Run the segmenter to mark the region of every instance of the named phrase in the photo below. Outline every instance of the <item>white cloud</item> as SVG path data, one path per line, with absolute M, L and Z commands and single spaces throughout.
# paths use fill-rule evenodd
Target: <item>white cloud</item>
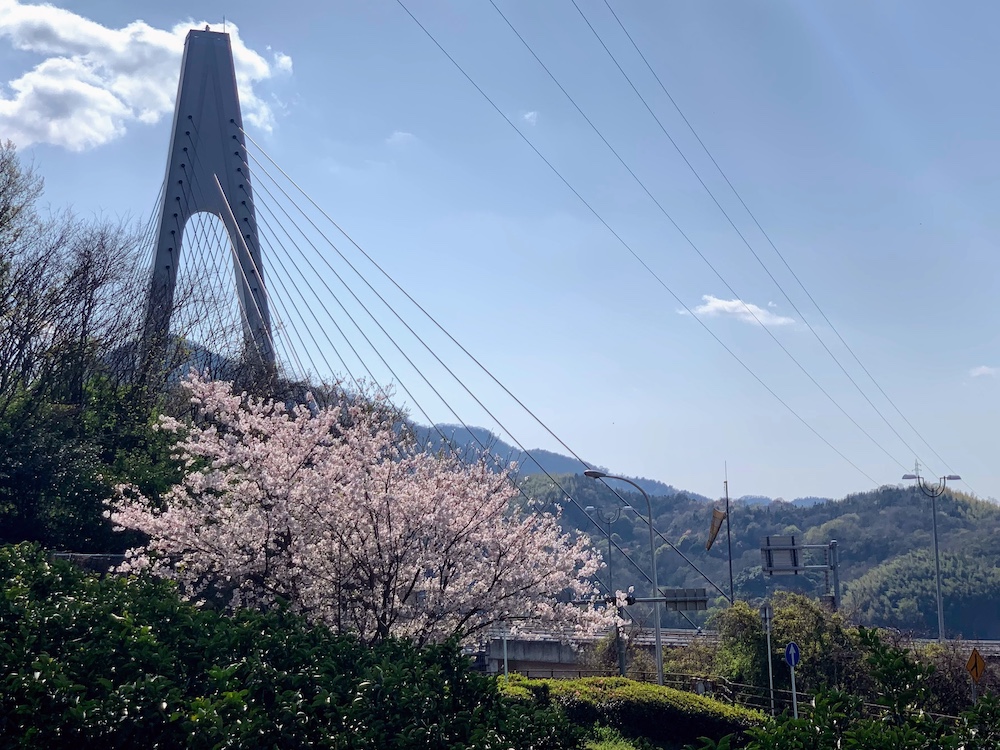
M 409 144 L 416 142 L 417 138 L 414 134 L 404 131 L 396 130 L 390 136 L 386 138 L 385 143 L 390 146 L 395 147 L 403 147 Z
M 276 69 L 285 73 L 292 73 L 293 67 L 292 58 L 284 53 L 277 52 L 272 55 L 274 61 L 274 65 Z
M 972 377 L 995 377 L 1000 375 L 1000 368 L 982 365 L 971 369 L 968 374 Z
M 796 321 L 792 318 L 778 315 L 769 310 L 750 303 L 746 303 L 738 299 L 726 300 L 717 298 L 711 295 L 702 295 L 703 304 L 693 307 L 694 313 L 711 317 L 718 316 L 730 316 L 746 322 L 768 326 L 790 325 Z M 685 310 L 680 314 L 686 314 Z
M 522 119 L 528 124 L 532 126 L 536 125 L 538 118 L 538 111 L 529 111 L 522 115 Z
M 14 0 L 0 0 L 0 38 L 15 48 L 42 58 L 32 69 L 0 86 L 0 133 L 22 146 L 43 142 L 76 151 L 94 148 L 122 136 L 133 123 L 154 123 L 173 111 L 185 35 L 192 28 L 205 28 L 205 21 L 179 24 L 168 30 L 155 28 L 142 21 L 135 21 L 120 29 L 109 28 L 67 10 L 47 5 L 24 4 Z M 272 63 L 244 44 L 235 25 L 227 22 L 245 121 L 257 129 L 269 131 L 275 122 L 272 108 L 257 96 L 253 84 L 292 70 L 291 58 L 280 53 L 272 53 Z

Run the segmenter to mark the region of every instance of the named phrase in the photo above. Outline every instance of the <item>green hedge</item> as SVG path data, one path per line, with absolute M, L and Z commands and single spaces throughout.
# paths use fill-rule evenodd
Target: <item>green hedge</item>
M 0 546 L 0 748 L 283 748 L 327 747 L 353 749 L 577 747 L 580 737 L 558 709 L 503 699 L 493 679 L 477 673 L 454 644 L 418 649 L 404 642 L 388 642 L 372 648 L 313 626 L 285 612 L 243 613 L 231 618 L 183 603 L 168 582 L 122 577 L 94 578 L 63 563 L 51 563 L 36 546 Z
M 747 728 L 764 724 L 765 716 L 759 712 L 722 703 L 715 700 L 671 688 L 620 678 L 587 678 L 572 680 L 543 679 L 533 680 L 513 676 L 501 682 L 501 691 L 513 700 L 531 700 L 539 705 L 559 705 L 570 721 L 581 726 L 590 726 L 596 723 L 613 727 L 632 737 L 644 737 L 658 742 L 691 743 L 703 736 L 719 738 L 730 733 L 742 734 Z

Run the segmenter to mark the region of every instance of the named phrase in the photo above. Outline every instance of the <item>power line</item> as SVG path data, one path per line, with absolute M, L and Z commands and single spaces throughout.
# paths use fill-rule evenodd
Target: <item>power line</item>
M 906 465 L 895 457 L 850 414 L 816 379 L 761 320 L 757 313 L 734 288 L 681 227 L 629 165 L 563 86 L 535 52 L 534 50 L 499 8 L 493 0 L 489 0 L 490 3 L 536 61 L 565 96 L 632 177 L 676 230 L 730 292 L 743 306 L 747 312 L 765 331 L 768 335 L 799 369 L 842 414 L 880 450 L 891 460 L 895 461 L 901 468 L 906 469 Z M 682 153 L 677 149 L 703 186 L 715 200 L 714 196 Z M 730 218 L 730 223 L 747 245 L 750 246 Z M 674 146 L 677 147 L 673 140 L 661 125 L 661 129 Z M 728 215 L 719 203 L 715 201 L 717 205 L 728 219 Z M 652 113 L 647 104 L 647 109 Z M 570 0 L 575 4 L 576 0 Z M 820 340 L 820 344 L 826 345 Z M 808 325 L 808 321 L 804 321 Z
M 570 191 L 575 195 L 594 216 L 615 238 L 684 309 L 721 346 L 769 393 L 811 432 L 846 462 L 875 485 L 880 484 L 831 443 L 775 392 L 727 345 L 713 332 L 612 227 L 605 219 L 517 127 L 510 119 L 408 8 L 402 0 L 396 0 L 397 4 L 404 10 L 431 41 L 469 82 Z
M 750 218 L 785 267 L 827 324 L 881 394 L 912 431 L 949 471 L 953 471 L 893 401 L 843 337 L 780 251 L 686 116 L 642 51 L 608 0 L 603 1 L 661 89 Z M 773 277 L 757 254 L 750 248 L 754 256 L 775 282 L 782 293 L 834 360 L 872 407 L 906 447 L 916 455 L 916 451 L 906 442 L 864 392 L 826 345 L 782 287 Z M 675 143 L 620 65 L 578 5 L 575 0 L 570 0 L 600 42 L 674 146 L 733 226 L 733 222 Z M 745 244 L 749 245 L 743 235 L 737 230 Z

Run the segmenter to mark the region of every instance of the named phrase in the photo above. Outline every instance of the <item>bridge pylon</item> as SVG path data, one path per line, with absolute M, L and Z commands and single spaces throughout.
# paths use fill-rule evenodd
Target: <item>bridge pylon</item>
M 230 38 L 228 34 L 206 30 L 190 30 L 186 39 L 177 94 L 148 298 L 143 340 L 145 364 L 164 362 L 169 344 L 169 325 L 175 302 L 175 292 L 186 222 L 195 214 L 203 211 L 218 216 L 225 226 L 233 249 L 234 272 L 248 365 L 270 380 L 276 371 L 275 356 L 261 260 L 261 254 Z

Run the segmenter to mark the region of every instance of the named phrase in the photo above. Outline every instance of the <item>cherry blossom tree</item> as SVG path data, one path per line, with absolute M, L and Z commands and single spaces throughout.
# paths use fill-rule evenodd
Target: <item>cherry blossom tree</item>
M 157 509 L 133 487 L 122 487 L 109 514 L 117 528 L 138 530 L 148 536 L 148 545 L 130 551 L 123 570 L 147 570 L 177 579 L 187 595 L 237 607 L 266 608 L 280 602 L 339 631 L 356 633 L 368 643 L 401 636 L 420 643 L 453 637 L 466 638 L 502 620 L 528 618 L 544 625 L 607 626 L 606 614 L 567 602 L 594 596 L 591 580 L 601 560 L 586 540 L 562 533 L 555 514 L 525 512 L 516 501 L 517 490 L 506 476 L 492 471 L 482 462 L 470 465 L 449 458 L 408 448 L 391 421 L 392 410 L 377 402 L 320 408 L 313 404 L 293 408 L 234 393 L 230 384 L 192 375 L 183 382 L 195 411 L 190 424 L 164 417 L 160 428 L 174 433 L 187 474 Z

